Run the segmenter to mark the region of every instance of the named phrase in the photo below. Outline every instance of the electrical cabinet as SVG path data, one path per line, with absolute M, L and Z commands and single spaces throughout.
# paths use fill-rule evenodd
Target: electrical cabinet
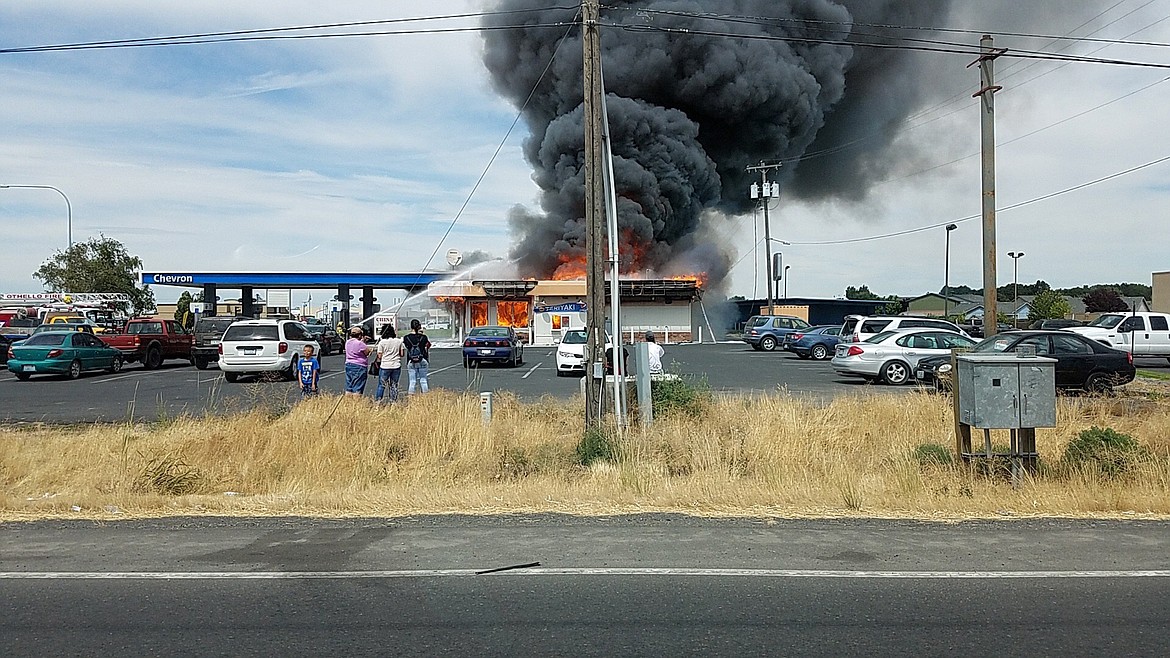
M 1004 354 L 967 353 L 957 355 L 955 373 L 958 391 L 958 422 L 963 425 L 984 429 L 1008 429 L 1050 427 L 1056 426 L 1055 359 L 1044 357 Z

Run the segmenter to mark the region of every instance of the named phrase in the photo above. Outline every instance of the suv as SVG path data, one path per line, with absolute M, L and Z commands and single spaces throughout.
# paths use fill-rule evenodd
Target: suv
M 794 316 L 776 315 L 774 316 L 753 316 L 745 327 L 743 340 L 755 350 L 772 351 L 782 344 L 785 335 L 793 332 L 807 330 L 812 326 L 803 319 Z
M 297 363 L 305 345 L 311 345 L 316 353 L 320 353 L 320 346 L 303 324 L 290 320 L 259 319 L 238 321 L 231 324 L 224 333 L 219 346 L 219 366 L 227 382 L 236 382 L 240 375 L 249 374 L 278 373 L 291 380 L 295 378 Z
M 903 329 L 933 329 L 951 332 L 970 337 L 968 333 L 954 323 L 936 318 L 909 316 L 873 316 L 847 315 L 840 331 L 840 342 L 862 342 L 879 333 L 886 331 L 893 331 Z
M 194 338 L 194 344 L 192 350 L 192 359 L 196 367 L 201 370 L 207 369 L 210 364 L 219 361 L 219 351 L 218 346 L 223 335 L 230 325 L 237 321 L 249 319 L 229 316 L 205 316 L 198 319 L 193 330 Z

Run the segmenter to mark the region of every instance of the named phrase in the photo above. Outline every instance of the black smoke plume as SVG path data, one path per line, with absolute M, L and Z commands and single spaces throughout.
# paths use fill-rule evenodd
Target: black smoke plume
M 853 47 L 856 23 L 934 26 L 945 21 L 949 0 L 858 0 L 835 2 L 828 0 L 607 0 L 602 11 L 602 56 L 618 192 L 623 271 L 668 275 L 702 271 L 716 285 L 727 274 L 731 256 L 717 228 L 724 215 L 750 212 L 749 186 L 759 178 L 744 169 L 761 161 L 789 160 L 827 148 L 831 153 L 780 170 L 786 194 L 808 200 L 863 200 L 870 185 L 884 178 L 876 164 L 890 145 L 892 131 L 922 100 L 921 64 L 911 52 Z M 563 24 L 557 27 L 486 31 L 484 59 L 496 90 L 519 107 L 537 89 L 523 114 L 531 133 L 523 148 L 542 193 L 540 211 L 514 207 L 510 220 L 518 239 L 511 252 L 525 275 L 544 277 L 567 273 L 584 261 L 582 57 L 579 28 L 565 32 L 577 9 L 547 8 L 548 0 L 500 0 L 496 9 L 538 11 L 490 17 L 487 26 Z M 715 10 L 721 17 L 698 16 Z M 847 141 L 852 148 L 832 150 Z

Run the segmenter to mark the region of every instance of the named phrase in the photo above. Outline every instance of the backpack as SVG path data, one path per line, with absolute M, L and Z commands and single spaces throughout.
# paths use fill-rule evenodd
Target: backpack
M 416 338 L 414 341 L 408 343 L 407 358 L 410 363 L 419 363 L 423 360 L 424 356 L 422 348 L 422 341 Z

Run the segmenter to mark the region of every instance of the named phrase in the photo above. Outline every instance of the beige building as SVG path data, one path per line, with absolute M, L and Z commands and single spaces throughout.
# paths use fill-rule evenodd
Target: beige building
M 1156 312 L 1170 313 L 1170 271 L 1152 273 L 1152 310 Z

